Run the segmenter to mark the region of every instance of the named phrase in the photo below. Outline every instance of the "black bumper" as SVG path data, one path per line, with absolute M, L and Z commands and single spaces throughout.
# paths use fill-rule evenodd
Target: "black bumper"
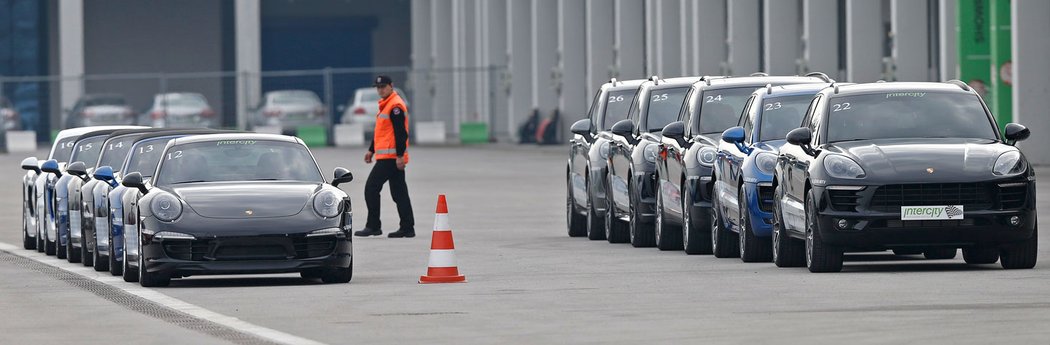
M 253 239 L 238 238 L 239 258 L 231 256 L 223 257 L 215 253 L 222 245 L 210 244 L 203 255 L 191 255 L 189 260 L 182 254 L 173 252 L 173 242 L 182 240 L 154 240 L 141 248 L 144 256 L 144 269 L 149 272 L 160 272 L 174 277 L 192 275 L 231 274 L 260 274 L 301 272 L 305 270 L 324 268 L 349 268 L 352 261 L 352 243 L 348 238 L 335 236 L 333 249 L 321 255 L 296 255 L 292 252 L 285 258 L 271 258 L 264 255 L 253 255 L 251 246 Z M 274 242 L 261 238 L 260 245 L 268 245 Z M 207 241 L 222 241 L 222 238 Z M 273 254 L 267 251 L 267 255 Z
M 1023 241 L 1031 237 L 1036 227 L 1036 216 L 1034 211 L 1026 210 L 994 211 L 968 212 L 964 220 L 940 221 L 900 221 L 898 215 L 890 215 L 876 216 L 842 212 L 822 212 L 817 218 L 819 230 L 823 240 L 828 244 L 848 248 L 873 250 L 902 247 L 943 246 L 996 246 Z M 1016 226 L 1010 225 L 1009 220 L 1012 216 L 1021 216 L 1021 223 Z M 840 219 L 846 219 L 849 225 L 845 230 L 841 230 L 836 226 Z

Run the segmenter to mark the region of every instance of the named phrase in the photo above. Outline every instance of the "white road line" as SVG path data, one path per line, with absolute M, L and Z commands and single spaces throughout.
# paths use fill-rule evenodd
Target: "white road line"
M 142 287 L 134 283 L 124 282 L 122 278 L 111 275 L 107 272 L 97 272 L 92 268 L 77 264 L 70 264 L 64 260 L 56 259 L 34 251 L 27 251 L 18 246 L 0 242 L 0 250 L 15 255 L 29 259 L 90 279 L 115 287 L 125 292 L 148 300 L 168 308 L 182 312 L 196 318 L 202 319 L 271 341 L 284 344 L 325 345 L 323 343 L 246 322 L 235 317 L 220 314 L 147 288 Z

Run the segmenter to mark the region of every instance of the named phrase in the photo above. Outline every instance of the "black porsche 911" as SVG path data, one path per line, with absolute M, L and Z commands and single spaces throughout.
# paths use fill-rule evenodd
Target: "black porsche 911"
M 300 139 L 281 135 L 251 134 L 214 134 L 177 138 L 168 143 L 150 182 L 146 182 L 138 171 L 129 173 L 121 180 L 124 186 L 136 189 L 145 196 L 126 205 L 124 224 L 126 234 L 137 239 L 127 251 L 138 253 L 134 263 L 129 262 L 129 268 L 137 271 L 140 284 L 144 286 L 165 286 L 172 278 L 209 274 L 299 273 L 306 279 L 320 279 L 327 283 L 347 283 L 352 278 L 351 209 L 349 197 L 336 186 L 352 181 L 352 175 L 345 169 L 336 167 L 334 180 L 329 184 L 323 177 L 310 151 Z
M 1037 252 L 1037 221 L 1035 207 L 1035 173 L 1015 143 L 1028 137 L 1030 131 L 1019 124 L 1007 124 L 1003 136 L 980 95 L 959 80 L 944 83 L 877 83 L 827 87 L 815 96 L 800 127 L 788 133 L 774 173 L 774 209 L 773 258 L 778 267 L 806 265 L 811 272 L 833 272 L 842 270 L 844 252 L 894 249 L 899 252 L 921 252 L 931 259 L 953 259 L 960 247 L 967 264 L 988 264 L 998 262 L 1007 269 L 1034 268 Z

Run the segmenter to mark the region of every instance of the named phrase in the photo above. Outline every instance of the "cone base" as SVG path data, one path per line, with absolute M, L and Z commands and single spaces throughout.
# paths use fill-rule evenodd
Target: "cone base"
M 458 275 L 456 276 L 420 276 L 419 284 L 448 283 L 466 283 L 466 278 L 462 275 Z

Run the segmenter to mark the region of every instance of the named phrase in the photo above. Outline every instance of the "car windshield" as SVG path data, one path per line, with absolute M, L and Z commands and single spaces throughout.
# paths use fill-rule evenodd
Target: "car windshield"
M 610 130 L 613 124 L 617 122 L 628 118 L 630 106 L 637 92 L 634 89 L 628 90 L 613 91 L 608 93 L 606 106 L 604 110 L 603 123 L 601 128 L 606 131 Z
M 748 99 L 758 86 L 750 86 L 746 87 L 731 88 L 708 90 L 704 91 L 698 101 L 701 102 L 700 109 L 700 118 L 697 125 L 693 128 L 699 133 L 720 133 L 730 127 L 735 126 L 740 118 L 740 114 Z
M 84 103 L 85 106 L 90 106 L 113 105 L 125 105 L 126 103 L 124 99 L 120 97 L 116 96 L 111 96 L 107 97 L 100 97 L 87 99 Z
M 161 97 L 160 106 L 165 107 L 207 107 L 207 102 L 204 97 L 198 94 L 168 94 Z
M 976 138 L 997 140 L 996 131 L 978 97 L 970 94 L 915 91 L 917 92 L 893 92 L 834 97 L 828 100 L 828 121 L 827 132 L 828 142 L 855 140 L 897 138 Z
M 677 120 L 682 107 L 684 103 L 685 96 L 689 89 L 688 87 L 681 87 L 679 88 L 674 88 L 654 90 L 649 94 L 646 123 L 646 126 L 649 132 L 662 130 L 668 124 Z
M 278 180 L 303 181 L 321 183 L 323 179 L 307 148 L 300 144 L 279 141 L 259 140 L 221 140 L 185 144 L 170 147 L 162 157 L 156 180 L 156 185 L 168 185 L 184 183 L 203 182 Z
M 789 96 L 764 99 L 761 110 L 762 114 L 760 121 L 759 141 L 778 140 L 784 139 L 789 131 L 794 129 L 800 127 L 804 115 L 814 95 L 801 95 L 797 96 Z
M 153 176 L 159 163 L 165 147 L 169 141 L 173 139 L 172 137 L 146 139 L 135 144 L 128 159 L 125 170 L 128 172 L 139 172 L 145 178 L 149 178 Z
M 378 93 L 374 88 L 370 88 L 366 89 L 359 89 L 358 94 L 358 103 L 373 102 L 377 102 L 381 99 Z
M 275 93 L 272 97 L 272 103 L 279 105 L 299 105 L 306 104 L 308 105 L 320 103 L 316 95 L 310 92 L 282 92 L 280 93 Z
M 48 159 L 55 159 L 61 163 L 68 163 L 68 159 L 70 158 L 73 151 L 73 147 L 76 141 L 77 137 L 68 137 L 70 138 L 63 139 L 57 142 L 55 145 L 54 151 Z
M 130 150 L 134 140 L 135 136 L 126 136 L 122 137 L 114 138 L 104 143 L 104 147 L 99 159 L 97 166 L 109 166 L 114 169 L 114 172 L 119 171 L 120 167 Z
M 93 164 L 97 162 L 101 151 L 101 147 L 107 136 L 97 136 L 79 140 L 76 144 L 75 144 L 70 162 L 83 162 L 86 164 Z

